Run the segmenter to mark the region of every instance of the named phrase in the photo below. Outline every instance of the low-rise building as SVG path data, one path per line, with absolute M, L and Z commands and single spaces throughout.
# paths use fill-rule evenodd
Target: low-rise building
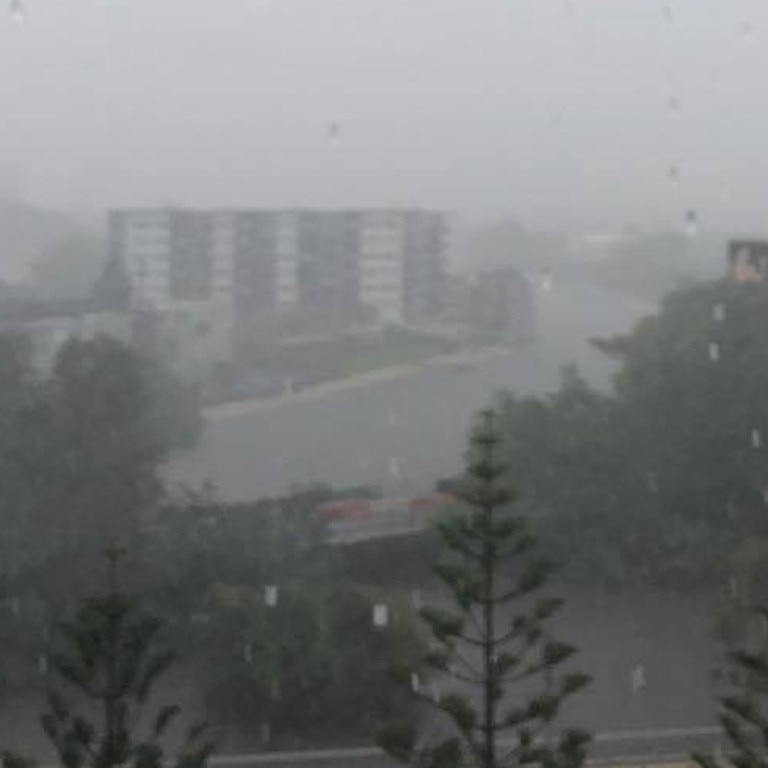
M 54 364 L 60 350 L 70 339 L 91 340 L 105 335 L 129 344 L 132 339 L 132 328 L 130 316 L 122 313 L 99 311 L 88 301 L 48 301 L 25 299 L 24 301 L 0 304 L 0 332 L 22 333 L 30 340 L 34 366 L 43 373 L 49 371 Z
M 109 218 L 111 261 L 121 263 L 131 287 L 133 309 L 163 313 L 172 311 L 178 302 L 212 302 L 231 305 L 237 325 L 267 322 L 267 317 L 296 316 L 304 318 L 304 328 L 335 330 L 369 322 L 385 325 L 417 325 L 439 315 L 447 240 L 447 219 L 442 213 L 415 209 L 340 210 L 278 209 L 191 210 L 170 208 L 113 210 Z

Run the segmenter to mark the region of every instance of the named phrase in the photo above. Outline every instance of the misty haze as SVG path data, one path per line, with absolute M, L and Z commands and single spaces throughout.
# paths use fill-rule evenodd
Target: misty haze
M 768 132 L 768 4 L 755 0 L 0 0 L 0 560 L 0 761 L 4 767 L 113 768 L 303 766 L 458 768 L 577 768 L 596 761 L 612 766 L 760 766 L 768 764 L 768 234 L 762 136 Z

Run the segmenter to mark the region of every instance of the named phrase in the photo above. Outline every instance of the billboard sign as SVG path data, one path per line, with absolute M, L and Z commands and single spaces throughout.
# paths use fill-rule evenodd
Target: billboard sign
M 733 280 L 740 283 L 755 282 L 762 282 L 768 278 L 768 241 L 762 240 L 731 240 L 728 247 L 729 273 Z

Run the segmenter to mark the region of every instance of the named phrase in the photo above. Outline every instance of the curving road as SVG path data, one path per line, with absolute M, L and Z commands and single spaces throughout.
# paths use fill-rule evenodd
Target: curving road
M 609 335 L 627 330 L 635 320 L 654 308 L 628 298 L 577 285 L 557 286 L 539 297 L 539 341 L 530 348 L 516 350 L 484 360 L 468 371 L 449 365 L 424 366 L 407 375 L 374 377 L 362 386 L 335 387 L 251 409 L 225 409 L 209 425 L 199 449 L 176 460 L 168 474 L 172 481 L 195 484 L 211 480 L 228 499 L 244 499 L 275 494 L 295 483 L 322 482 L 338 485 L 370 484 L 383 487 L 388 493 L 416 493 L 431 489 L 437 479 L 452 474 L 458 468 L 471 415 L 503 388 L 522 393 L 550 391 L 558 384 L 562 364 L 576 360 L 592 381 L 606 386 L 611 374 L 608 362 L 588 346 L 589 337 Z

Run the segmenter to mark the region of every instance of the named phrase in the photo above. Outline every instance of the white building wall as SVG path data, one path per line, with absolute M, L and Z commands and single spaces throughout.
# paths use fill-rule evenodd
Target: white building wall
M 377 310 L 380 324 L 402 324 L 404 320 L 404 230 L 402 218 L 396 214 L 386 212 L 367 214 L 363 217 L 360 235 L 360 298 L 363 303 Z
M 296 214 L 286 212 L 279 215 L 277 222 L 276 237 L 276 281 L 275 292 L 278 309 L 287 310 L 294 308 L 298 302 L 298 276 L 299 244 L 298 221 Z
M 213 270 L 213 298 L 219 305 L 233 301 L 235 287 L 234 282 L 234 214 L 230 212 L 215 213 L 213 220 L 212 260 Z
M 133 304 L 138 308 L 162 311 L 167 309 L 170 303 L 170 242 L 169 219 L 164 211 L 137 211 L 128 213 L 123 255 L 126 273 L 131 283 Z

